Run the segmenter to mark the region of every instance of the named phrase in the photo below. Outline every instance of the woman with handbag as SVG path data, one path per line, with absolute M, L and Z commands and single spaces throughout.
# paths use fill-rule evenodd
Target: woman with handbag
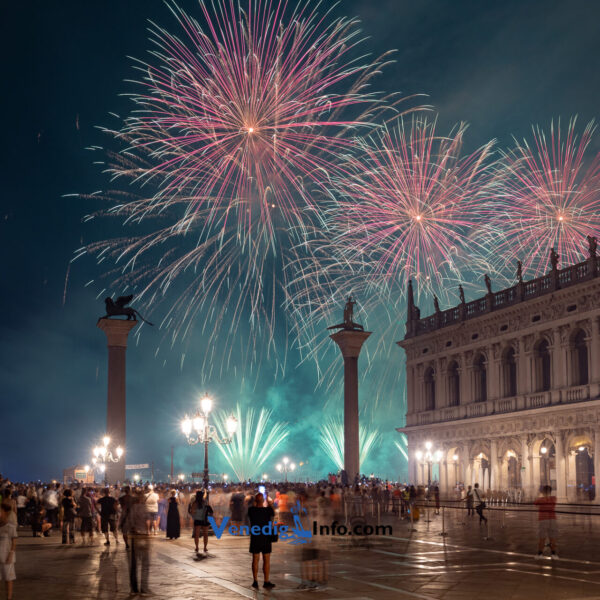
M 475 510 L 480 518 L 480 525 L 483 521 L 487 523 L 487 518 L 483 515 L 483 511 L 486 507 L 483 494 L 479 489 L 479 484 L 475 482 L 473 489 L 473 498 L 475 505 Z
M 190 504 L 188 510 L 193 519 L 193 533 L 195 545 L 195 550 L 196 554 L 199 554 L 199 541 L 200 529 L 203 529 L 204 554 L 207 554 L 208 533 L 208 516 L 213 514 L 213 509 L 205 500 L 203 491 L 198 490 L 196 493 L 195 498 Z
M 270 504 L 265 505 L 265 499 L 262 493 L 257 493 L 254 499 L 254 505 L 248 509 L 248 519 L 250 523 L 250 530 L 251 534 L 249 551 L 252 555 L 252 570 L 253 580 L 252 587 L 256 589 L 259 587 L 257 578 L 260 555 L 262 553 L 263 560 L 264 588 L 270 589 L 276 585 L 269 581 L 270 572 L 270 555 L 272 551 L 272 543 L 274 535 L 263 534 L 263 527 L 268 526 L 273 519 L 275 514 L 273 508 Z M 256 531 L 255 527 L 259 527 L 260 534 L 254 534 L 252 530 Z

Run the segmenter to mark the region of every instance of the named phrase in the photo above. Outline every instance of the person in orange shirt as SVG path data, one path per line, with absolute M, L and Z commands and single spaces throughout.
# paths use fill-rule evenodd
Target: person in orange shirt
M 556 540 L 558 533 L 556 514 L 555 510 L 556 504 L 556 498 L 552 493 L 552 488 L 548 485 L 544 485 L 541 491 L 541 495 L 535 500 L 534 504 L 538 506 L 538 521 L 539 531 L 538 552 L 535 558 L 539 559 L 543 558 L 543 552 L 546 542 L 548 537 L 550 546 L 552 559 L 558 559 Z

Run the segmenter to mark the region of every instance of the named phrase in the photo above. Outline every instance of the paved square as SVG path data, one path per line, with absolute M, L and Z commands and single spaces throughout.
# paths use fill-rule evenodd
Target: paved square
M 366 546 L 348 537 L 329 540 L 325 544 L 330 550 L 329 580 L 326 589 L 301 590 L 300 549 L 280 541 L 273 547 L 271 580 L 277 585 L 271 593 L 251 589 L 250 562 L 247 538 L 232 537 L 226 534 L 219 540 L 209 537 L 209 557 L 199 561 L 194 560 L 190 530 L 183 530 L 183 538 L 170 542 L 157 535 L 153 543 L 150 584 L 154 598 L 190 599 L 283 598 L 291 600 L 306 598 L 352 600 L 413 598 L 455 600 L 475 599 L 582 600 L 600 599 L 600 558 L 599 553 L 600 517 L 559 516 L 559 561 L 535 560 L 537 524 L 532 513 L 490 510 L 490 529 L 478 525 L 476 517 L 465 518 L 464 511 L 447 510 L 445 517 L 446 536 L 441 536 L 442 526 L 441 517 L 425 513 L 422 520 L 414 525 L 400 520 L 392 521 L 394 535 L 373 537 Z M 15 598 L 76 599 L 117 599 L 129 597 L 127 561 L 124 543 L 106 550 L 97 536 L 95 546 L 62 546 L 58 535 L 43 539 L 29 537 L 27 530 L 21 530 L 18 548 Z

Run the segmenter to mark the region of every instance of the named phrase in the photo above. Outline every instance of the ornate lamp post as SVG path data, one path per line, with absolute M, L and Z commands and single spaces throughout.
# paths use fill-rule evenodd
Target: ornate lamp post
M 99 445 L 93 448 L 93 455 L 92 462 L 95 468 L 97 468 L 104 474 L 104 482 L 106 485 L 106 469 L 107 463 L 118 463 L 124 455 L 124 449 L 120 446 L 116 447 L 114 454 L 109 447 L 111 440 L 109 436 L 104 436 L 102 440 L 102 446 Z
M 438 463 L 441 461 L 443 454 L 441 450 L 433 450 L 432 448 L 433 444 L 429 441 L 425 443 L 425 451 L 419 450 L 415 453 L 415 457 L 419 462 L 423 461 L 423 463 L 427 464 L 428 469 L 427 482 L 429 488 L 431 484 L 432 470 L 432 466 L 434 462 Z
M 294 471 L 296 467 L 295 463 L 291 462 L 287 456 L 282 459 L 282 463 L 276 464 L 276 468 L 279 472 L 283 472 L 285 476 L 285 481 L 287 484 L 288 478 L 288 472 Z
M 219 438 L 216 428 L 208 423 L 208 418 L 212 408 L 213 401 L 206 393 L 200 402 L 200 409 L 191 418 L 186 415 L 181 424 L 182 431 L 186 437 L 188 444 L 193 445 L 200 443 L 204 444 L 204 460 L 203 485 L 208 495 L 209 476 L 208 457 L 208 444 L 213 441 L 220 444 L 227 444 L 231 442 L 234 434 L 237 430 L 238 424 L 237 420 L 234 416 L 230 416 L 227 420 L 226 426 L 229 437 L 223 438 Z

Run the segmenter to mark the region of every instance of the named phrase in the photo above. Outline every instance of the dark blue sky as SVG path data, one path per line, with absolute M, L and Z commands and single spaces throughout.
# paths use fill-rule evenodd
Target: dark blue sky
M 63 297 L 66 271 L 74 249 L 92 240 L 90 230 L 80 219 L 94 207 L 63 194 L 101 190 L 107 183 L 85 147 L 107 141 L 94 127 L 109 123 L 108 111 L 126 115 L 129 102 L 118 94 L 130 89 L 124 80 L 133 76 L 129 56 L 146 57 L 148 18 L 175 29 L 172 17 L 162 2 L 145 0 L 62 2 L 17 2 L 4 6 L 0 26 L 3 43 L 3 145 L 0 235 L 2 270 L 0 389 L 2 408 L 0 447 L 0 472 L 20 479 L 57 477 L 70 464 L 86 460 L 95 436 L 101 435 L 105 416 L 105 342 L 95 323 L 103 308 L 95 299 L 96 289 L 82 287 L 91 277 L 84 262 L 72 266 L 64 306 Z M 383 92 L 426 93 L 439 111 L 442 125 L 466 119 L 471 125 L 468 143 L 475 147 L 494 137 L 506 146 L 512 136 L 528 135 L 532 122 L 547 125 L 550 119 L 578 114 L 582 122 L 597 117 L 600 92 L 600 5 L 587 1 L 493 1 L 345 0 L 336 13 L 359 16 L 367 41 L 363 47 L 375 55 L 396 48 L 395 61 L 375 83 Z M 176 421 L 200 391 L 196 370 L 202 354 L 202 339 L 195 339 L 183 372 L 172 362 L 165 367 L 153 357 L 157 342 L 146 336 L 139 347 L 130 347 L 128 369 L 128 448 L 130 462 L 154 461 L 166 473 L 170 444 L 176 445 L 177 469 L 195 470 L 198 450 L 183 447 Z M 292 455 L 320 465 L 311 430 L 319 422 L 315 412 L 326 402 L 322 390 L 315 391 L 315 375 L 309 368 L 290 369 L 289 377 L 273 386 L 268 370 L 255 391 L 244 396 L 245 402 L 275 407 L 278 417 L 299 424 L 284 449 Z M 230 379 L 210 383 L 221 407 L 230 407 L 239 399 L 241 383 Z M 388 438 L 403 420 L 402 389 L 388 390 L 392 409 L 386 413 Z M 115 233 L 109 222 L 94 224 L 94 238 Z M 196 9 L 193 1 L 179 3 L 193 14 Z

